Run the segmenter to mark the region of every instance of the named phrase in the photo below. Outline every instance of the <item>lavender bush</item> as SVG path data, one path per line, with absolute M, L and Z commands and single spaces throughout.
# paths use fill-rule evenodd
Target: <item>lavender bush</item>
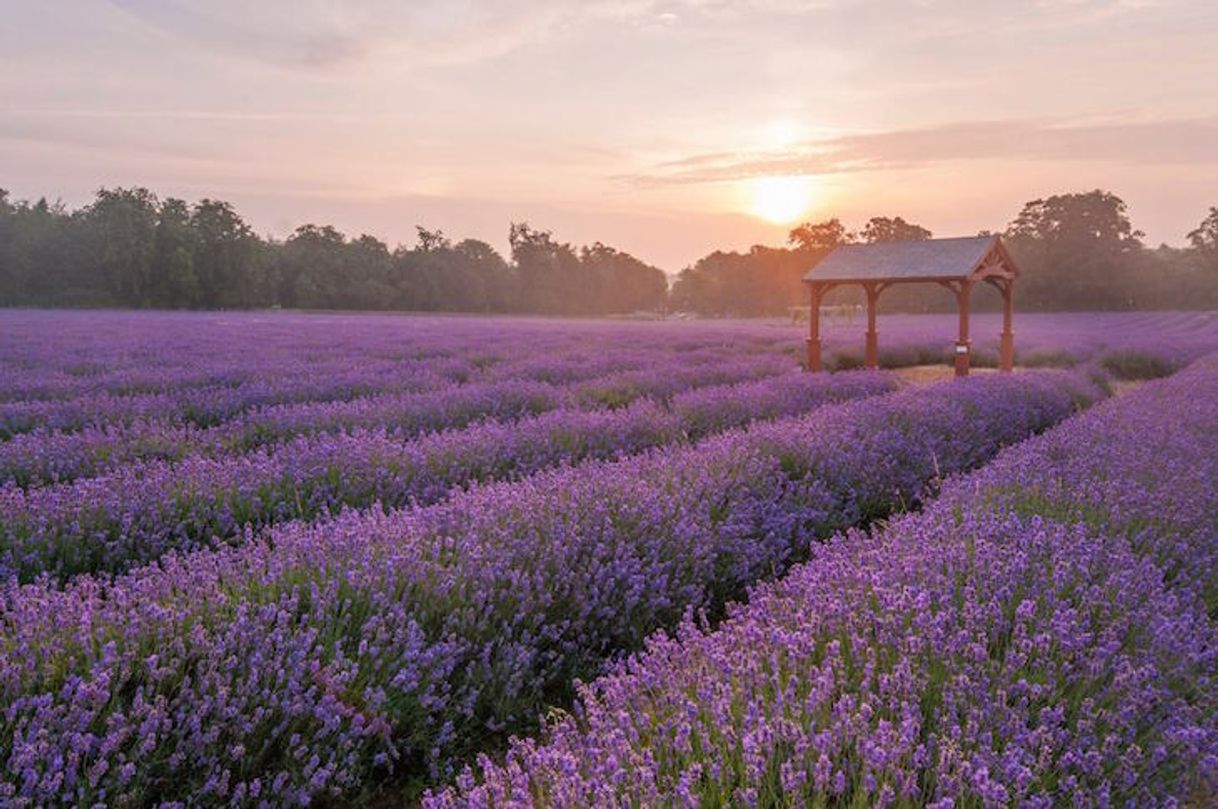
M 142 463 L 120 467 L 106 475 L 27 491 L 14 487 L 0 488 L 0 578 L 13 575 L 27 581 L 45 572 L 63 579 L 82 572 L 116 572 L 157 558 L 169 549 L 190 550 L 241 537 L 243 532 L 290 519 L 311 519 L 342 508 L 378 504 L 385 508 L 434 502 L 459 485 L 527 474 L 555 464 L 627 454 L 765 418 L 807 412 L 821 405 L 894 390 L 895 380 L 878 374 L 822 376 L 791 374 L 778 380 L 714 387 L 701 396 L 685 394 L 671 412 L 648 400 L 618 411 L 559 410 L 514 423 L 489 422 L 406 441 L 395 431 L 377 430 L 299 438 L 271 451 L 219 457 L 191 456 L 177 463 Z
M 586 409 L 601 406 L 623 406 L 641 398 L 665 401 L 681 391 L 776 376 L 792 370 L 788 361 L 739 357 L 717 363 L 659 362 L 647 371 L 621 371 L 590 379 L 555 384 L 527 378 L 437 385 L 426 391 L 382 393 L 360 397 L 260 406 L 246 411 L 236 407 L 230 418 L 209 428 L 173 419 L 180 402 L 160 396 L 151 401 L 168 409 L 150 416 L 125 398 L 22 402 L 27 411 L 39 413 L 45 422 L 59 424 L 62 429 L 40 428 L 16 434 L 0 444 L 0 478 L 24 487 L 103 473 L 121 465 L 147 459 L 178 459 L 192 455 L 230 454 L 281 442 L 299 435 L 383 429 L 403 438 L 443 429 L 453 429 L 485 419 L 512 419 L 568 406 Z
M 779 583 L 762 587 L 715 632 L 688 618 L 674 636 L 655 635 L 642 654 L 583 689 L 576 714 L 551 722 L 544 742 L 518 740 L 502 765 L 483 758 L 480 773 L 465 771 L 458 787 L 423 801 L 428 807 L 822 805 L 933 806 L 1142 806 L 1211 805 L 1218 792 L 1218 647 L 1214 623 L 1214 562 L 1218 547 L 1218 361 L 1209 360 L 1178 376 L 1110 402 L 1000 456 L 996 462 L 952 484 L 927 512 L 898 519 L 873 535 L 850 534 L 825 546 Z
M 238 548 L 176 556 L 110 581 L 82 577 L 62 589 L 45 582 L 3 589 L 0 630 L 0 752 L 4 799 L 19 806 L 53 802 L 135 804 L 157 801 L 287 805 L 357 790 L 371 778 L 427 784 L 450 773 L 459 761 L 533 725 L 545 705 L 567 703 L 574 678 L 593 676 L 607 660 L 635 648 L 656 628 L 671 627 L 692 607 L 715 614 L 756 580 L 771 577 L 806 554 L 812 540 L 919 500 L 936 476 L 980 464 L 1004 447 L 1064 418 L 1097 392 L 1087 383 L 1060 373 L 983 378 L 875 397 L 611 463 L 595 462 L 472 490 L 431 508 L 391 513 L 354 511 L 321 525 L 286 524 Z

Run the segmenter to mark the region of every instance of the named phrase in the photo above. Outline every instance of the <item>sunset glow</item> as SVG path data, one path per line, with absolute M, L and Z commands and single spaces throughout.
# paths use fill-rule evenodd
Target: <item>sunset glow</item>
M 752 196 L 751 211 L 760 218 L 775 224 L 789 224 L 795 222 L 808 213 L 813 201 L 813 186 L 810 178 L 797 176 L 773 176 L 755 179 L 750 182 Z
M 393 245 L 414 242 L 416 225 L 484 240 L 506 252 L 509 222 L 524 220 L 577 244 L 602 240 L 675 274 L 712 250 L 785 243 L 789 224 L 806 216 L 838 218 L 856 228 L 873 216 L 900 215 L 940 235 L 1004 229 L 1025 202 L 1053 193 L 1104 188 L 1122 196 L 1149 242 L 1183 246 L 1218 188 L 1218 88 L 1198 78 L 1218 74 L 1218 4 L 1196 0 L 1007 4 L 944 2 L 883 5 L 882 15 L 845 2 L 587 2 L 284 2 L 106 0 L 86 3 L 12 3 L 1 35 L 6 69 L 0 77 L 0 184 L 16 199 L 58 198 L 71 207 L 87 203 L 100 186 L 140 184 L 164 196 L 231 201 L 257 232 L 283 239 L 304 223 L 329 223 L 351 236 L 367 232 Z

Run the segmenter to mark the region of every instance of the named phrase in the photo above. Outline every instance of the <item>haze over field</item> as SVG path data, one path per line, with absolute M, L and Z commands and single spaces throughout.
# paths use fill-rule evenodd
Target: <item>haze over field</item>
M 0 183 L 16 197 L 60 196 L 69 205 L 85 204 L 99 186 L 145 185 L 167 195 L 231 200 L 259 232 L 285 237 L 303 222 L 329 222 L 346 231 L 411 243 L 416 223 L 507 247 L 507 222 L 529 220 L 579 244 L 602 240 L 672 272 L 712 250 L 782 243 L 793 223 L 837 216 L 850 222 L 893 211 L 944 236 L 1005 227 L 1026 200 L 1065 190 L 1109 188 L 1123 196 L 1148 243 L 1181 244 L 1211 204 L 1218 181 L 1218 6 L 1209 2 L 1042 2 L 1031 5 L 989 2 L 588 2 L 265 3 L 148 1 L 26 3 L 6 0 L 0 30 Z

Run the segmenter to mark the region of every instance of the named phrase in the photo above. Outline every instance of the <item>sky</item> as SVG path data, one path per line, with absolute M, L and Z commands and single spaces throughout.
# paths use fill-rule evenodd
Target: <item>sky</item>
M 1119 194 L 1150 244 L 1180 244 L 1218 200 L 1218 6 L 1213 0 L 1003 0 L 891 2 L 842 0 L 571 0 L 330 0 L 0 0 L 0 185 L 18 199 L 57 198 L 72 206 L 86 204 L 98 187 L 143 185 L 166 197 L 227 199 L 259 233 L 282 237 L 308 221 L 409 245 L 419 225 L 505 247 L 509 221 L 526 221 L 572 243 L 606 242 L 673 273 L 713 250 L 782 243 L 793 223 L 836 217 L 857 229 L 872 215 L 901 216 L 946 237 L 1004 228 L 1025 202 L 1049 194 L 1102 188 Z

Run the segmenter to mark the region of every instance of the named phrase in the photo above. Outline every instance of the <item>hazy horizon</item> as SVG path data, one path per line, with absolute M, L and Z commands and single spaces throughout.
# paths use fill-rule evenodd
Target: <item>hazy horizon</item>
M 307 221 L 412 244 L 416 224 L 506 247 L 509 220 L 526 220 L 570 242 L 604 241 L 673 273 L 712 250 L 781 243 L 793 222 L 837 216 L 853 227 L 874 215 L 898 215 L 948 237 L 1004 227 L 1028 200 L 1053 193 L 1104 188 L 1122 196 L 1149 244 L 1181 244 L 1218 198 L 1217 5 L 1203 2 L 1038 2 L 1012 14 L 1007 3 L 702 2 L 482 3 L 264 3 L 115 1 L 44 4 L 0 2 L 9 23 L 0 34 L 6 56 L 0 122 L 0 184 L 18 198 L 61 198 L 70 205 L 85 204 L 99 186 L 144 185 L 164 196 L 230 200 L 258 232 L 282 237 Z

